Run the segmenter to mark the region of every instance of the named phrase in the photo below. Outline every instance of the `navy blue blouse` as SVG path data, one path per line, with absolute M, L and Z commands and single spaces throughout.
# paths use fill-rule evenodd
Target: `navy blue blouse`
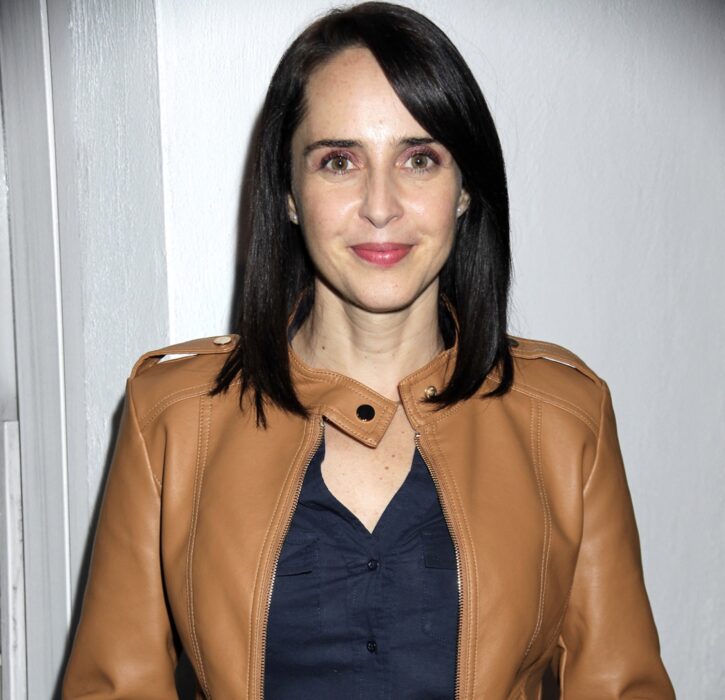
M 371 532 L 328 489 L 320 472 L 324 454 L 324 440 L 308 467 L 297 506 L 279 559 L 269 612 L 265 668 L 265 699 L 273 700 L 447 700 L 454 697 L 458 615 L 458 591 L 455 552 L 432 479 L 417 449 L 408 475 Z

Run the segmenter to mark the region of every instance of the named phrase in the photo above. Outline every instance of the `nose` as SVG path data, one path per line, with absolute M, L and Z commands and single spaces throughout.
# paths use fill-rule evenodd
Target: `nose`
M 402 215 L 402 207 L 394 177 L 382 169 L 369 168 L 365 185 L 365 190 L 360 209 L 360 216 L 365 218 L 377 228 L 383 228 L 395 219 Z

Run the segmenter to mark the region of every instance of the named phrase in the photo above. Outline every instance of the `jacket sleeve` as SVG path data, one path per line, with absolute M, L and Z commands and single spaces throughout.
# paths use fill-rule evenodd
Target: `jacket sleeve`
M 660 657 L 658 637 L 644 584 L 638 533 L 618 441 L 615 419 L 608 387 L 603 382 L 600 421 L 596 456 L 583 491 L 583 533 L 570 599 L 558 644 L 560 697 L 565 700 L 645 700 L 674 700 L 674 691 Z
M 132 381 L 128 381 L 119 434 L 103 498 L 79 624 L 64 677 L 62 695 L 63 699 L 80 698 L 95 700 L 117 698 L 135 699 L 146 698 L 177 698 L 174 675 L 177 659 L 173 642 L 172 627 L 165 601 L 160 560 L 160 485 L 152 470 L 136 414 L 132 394 Z

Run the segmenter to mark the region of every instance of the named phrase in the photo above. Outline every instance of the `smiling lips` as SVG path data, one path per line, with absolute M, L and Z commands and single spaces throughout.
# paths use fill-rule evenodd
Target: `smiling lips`
M 409 253 L 413 246 L 399 243 L 364 243 L 352 247 L 352 250 L 361 258 L 371 263 L 384 267 L 389 267 L 395 264 L 401 260 Z

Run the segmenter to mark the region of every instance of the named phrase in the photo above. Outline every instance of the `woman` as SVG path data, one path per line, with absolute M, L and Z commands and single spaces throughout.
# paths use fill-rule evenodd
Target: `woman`
M 545 671 L 552 668 L 564 698 L 672 698 L 673 692 L 659 655 L 657 636 L 643 582 L 638 541 L 607 385 L 574 355 L 556 346 L 506 336 L 510 268 L 506 182 L 499 141 L 484 98 L 459 53 L 437 27 L 412 9 L 370 2 L 325 16 L 305 30 L 284 55 L 268 89 L 255 161 L 251 241 L 237 335 L 198 340 L 145 354 L 132 369 L 117 448 L 105 493 L 82 614 L 64 683 L 64 697 L 175 697 L 174 672 L 181 647 L 193 663 L 200 695 L 216 698 L 539 698 Z M 168 353 L 185 356 L 159 363 Z

